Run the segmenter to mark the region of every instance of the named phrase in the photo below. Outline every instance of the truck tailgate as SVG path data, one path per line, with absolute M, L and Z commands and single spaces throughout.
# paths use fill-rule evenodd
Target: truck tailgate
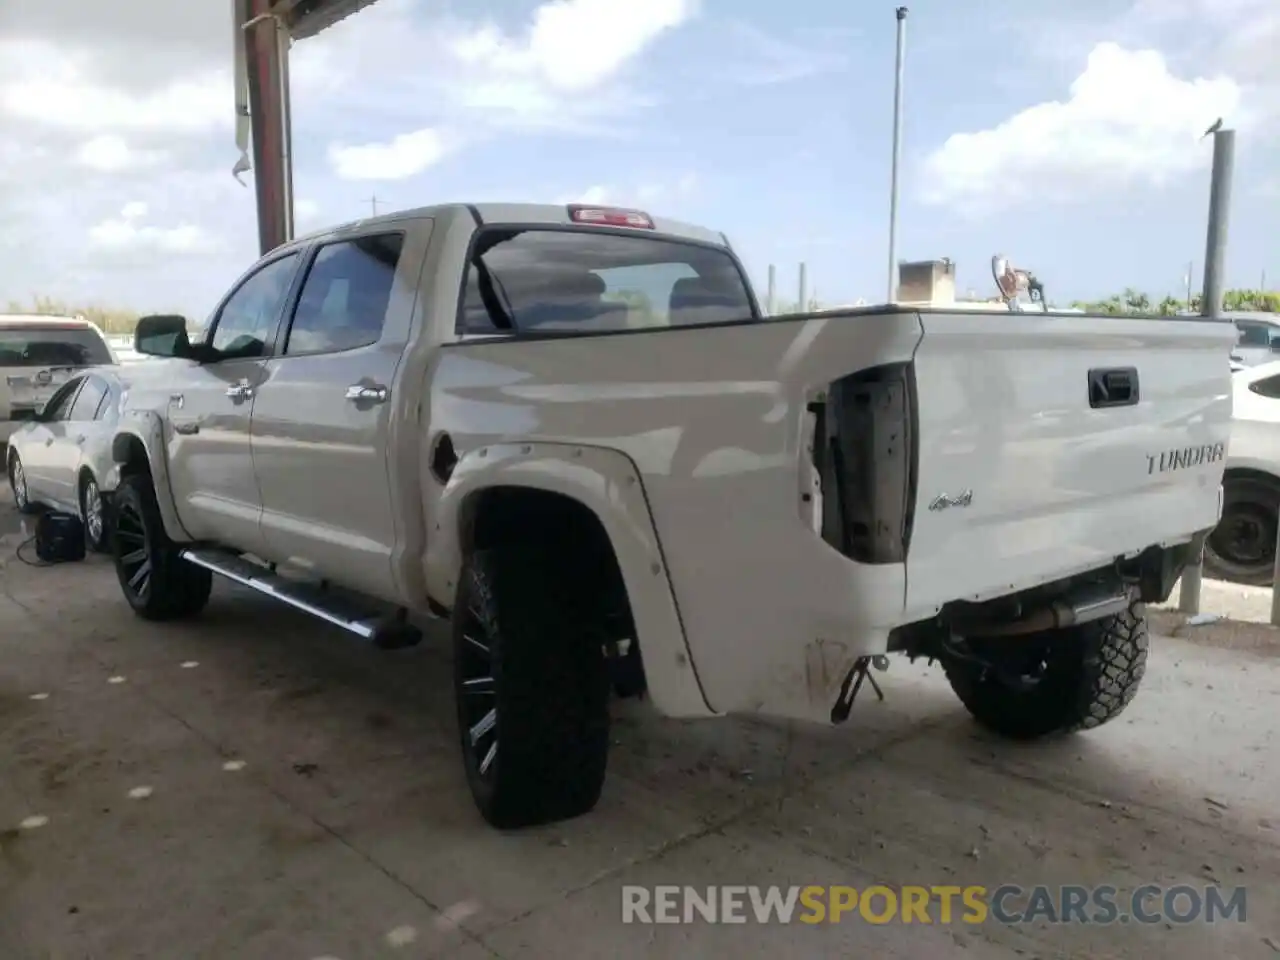
M 908 559 L 907 609 L 918 614 L 952 599 L 980 600 L 1006 593 L 1012 588 L 1089 569 L 1157 543 L 1185 539 L 1216 524 L 1231 414 L 1231 381 L 1227 356 L 1238 335 L 1231 324 L 1181 320 L 926 313 L 921 314 L 924 335 L 914 358 L 919 423 L 916 507 Z

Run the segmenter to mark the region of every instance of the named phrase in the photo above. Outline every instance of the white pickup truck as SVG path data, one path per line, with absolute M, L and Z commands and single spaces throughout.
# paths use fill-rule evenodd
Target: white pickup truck
M 1236 331 L 1224 323 L 879 307 L 765 318 L 724 235 L 636 211 L 577 206 L 451 204 L 358 221 L 272 250 L 237 282 L 196 337 L 181 317 L 147 317 L 137 326 L 136 350 L 163 359 L 132 367 L 113 454 L 118 466 L 115 561 L 126 600 L 146 619 L 176 619 L 201 611 L 219 574 L 385 647 L 417 641 L 419 613 L 451 619 L 460 742 L 473 798 L 489 822 L 503 828 L 581 815 L 597 802 L 606 772 L 610 694 L 646 695 L 661 714 L 685 718 L 754 713 L 838 722 L 888 652 L 939 659 L 963 703 L 983 725 L 1023 739 L 1095 726 L 1119 714 L 1135 692 L 1145 666 L 1147 637 L 1141 603 L 1163 600 L 1217 521 L 1231 406 L 1228 356 Z

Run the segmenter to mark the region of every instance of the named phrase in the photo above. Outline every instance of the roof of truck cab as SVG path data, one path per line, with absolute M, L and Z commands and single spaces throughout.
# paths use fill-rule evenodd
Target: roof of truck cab
M 69 329 L 86 329 L 95 328 L 92 323 L 82 318 L 55 315 L 35 314 L 7 314 L 0 314 L 0 326 L 10 327 L 31 328 L 35 327 Z
M 585 230 L 618 228 L 599 228 L 576 223 L 569 218 L 569 205 L 522 203 L 449 203 L 402 210 L 334 225 L 298 238 L 291 245 L 303 244 L 356 229 L 364 230 L 372 226 L 385 225 L 390 228 L 402 220 L 437 218 L 448 216 L 478 216 L 482 225 L 579 227 Z M 648 211 L 642 211 L 651 217 L 655 230 L 633 229 L 637 235 L 658 235 L 710 244 L 728 248 L 729 244 L 725 235 L 701 226 L 656 215 Z M 607 204 L 574 204 L 605 209 L 636 209 L 632 208 L 617 208 Z

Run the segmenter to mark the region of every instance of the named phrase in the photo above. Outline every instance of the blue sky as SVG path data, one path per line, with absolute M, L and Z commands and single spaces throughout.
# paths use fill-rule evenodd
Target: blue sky
M 777 264 L 782 296 L 795 289 L 797 262 L 807 261 L 810 287 L 822 301 L 881 300 L 885 291 L 895 23 L 892 4 L 802 0 L 784 4 L 747 0 L 560 0 L 492 0 L 479 15 L 476 4 L 384 0 L 294 50 L 294 144 L 300 230 L 363 216 L 375 194 L 381 210 L 458 199 L 604 200 L 704 223 L 728 233 L 761 286 L 769 263 Z M 1255 287 L 1266 270 L 1280 289 L 1280 162 L 1272 104 L 1280 104 L 1280 17 L 1270 0 L 1090 0 L 1069 7 L 1041 2 L 917 0 L 909 15 L 899 248 L 901 258 L 952 257 L 961 287 L 989 293 L 989 256 L 1000 251 L 1040 275 L 1054 299 L 1103 296 L 1130 284 L 1158 296 L 1181 290 L 1187 261 L 1194 261 L 1197 289 L 1203 260 L 1210 144 L 1196 137 L 1220 113 L 1239 131 L 1228 283 Z M 71 0 L 19 0 L 18 13 L 0 20 L 0 107 L 20 136 L 0 150 L 0 208 L 23 239 L 10 232 L 0 276 L 0 301 L 36 290 L 147 309 L 178 306 L 198 314 L 256 256 L 252 193 L 232 181 L 230 28 L 217 16 L 159 25 L 133 0 L 116 17 L 69 31 L 56 15 Z M 138 26 L 166 31 L 140 46 Z

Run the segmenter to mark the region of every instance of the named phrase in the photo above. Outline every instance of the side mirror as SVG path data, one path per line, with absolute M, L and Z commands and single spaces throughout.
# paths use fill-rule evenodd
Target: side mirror
M 185 357 L 191 354 L 186 318 L 179 315 L 148 315 L 139 319 L 135 328 L 134 349 L 137 353 L 149 356 L 164 357 Z

